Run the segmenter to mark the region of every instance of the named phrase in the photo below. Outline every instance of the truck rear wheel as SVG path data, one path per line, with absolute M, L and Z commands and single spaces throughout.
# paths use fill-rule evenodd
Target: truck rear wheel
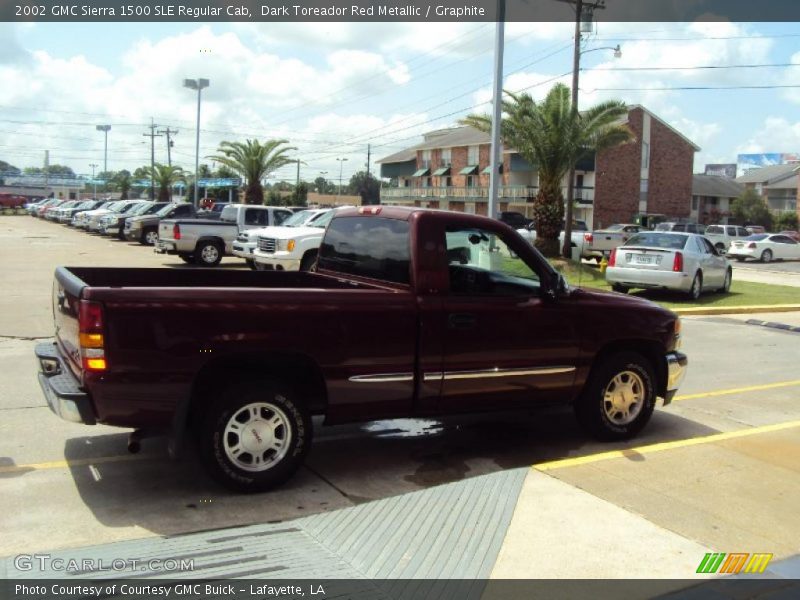
M 140 243 L 144 245 L 155 246 L 158 242 L 158 230 L 155 228 L 146 228 L 142 233 L 140 240 Z
M 295 398 L 291 391 L 267 381 L 253 381 L 232 384 L 209 409 L 200 428 L 200 449 L 202 461 L 212 477 L 225 487 L 240 492 L 261 492 L 280 485 L 292 477 L 302 464 L 311 444 L 313 428 L 309 413 Z
M 203 266 L 212 267 L 218 265 L 221 261 L 223 252 L 218 244 L 212 241 L 206 241 L 198 243 L 194 253 L 197 263 Z
M 576 417 L 583 428 L 598 439 L 609 441 L 629 439 L 641 431 L 649 421 L 655 407 L 656 397 L 653 368 L 649 361 L 636 352 L 621 352 L 600 359 L 600 363 L 595 366 L 583 391 L 575 406 Z

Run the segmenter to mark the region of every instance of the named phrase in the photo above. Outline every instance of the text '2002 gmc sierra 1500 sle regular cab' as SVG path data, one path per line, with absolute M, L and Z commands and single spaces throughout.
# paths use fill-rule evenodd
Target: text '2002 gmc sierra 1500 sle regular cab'
M 288 479 L 302 463 L 312 439 L 312 415 L 324 415 L 326 424 L 533 408 L 548 403 L 572 404 L 581 425 L 600 439 L 625 439 L 638 433 L 650 419 L 658 396 L 669 403 L 685 373 L 687 359 L 680 351 L 680 321 L 675 314 L 647 301 L 618 294 L 572 288 L 530 244 L 502 222 L 474 215 L 396 207 L 364 207 L 340 212 L 327 227 L 314 272 L 286 272 L 58 267 L 54 284 L 55 343 L 38 345 L 39 380 L 52 410 L 69 421 L 136 428 L 136 435 L 168 433 L 177 444 L 185 433 L 194 434 L 204 466 L 224 485 L 244 492 L 268 489 Z

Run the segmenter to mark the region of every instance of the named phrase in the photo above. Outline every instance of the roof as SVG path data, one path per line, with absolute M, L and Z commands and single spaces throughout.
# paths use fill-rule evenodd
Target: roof
M 454 128 L 436 130 L 424 134 L 424 141 L 416 145 L 376 161 L 380 163 L 391 163 L 406 162 L 416 158 L 416 151 L 423 150 L 458 147 L 491 143 L 491 137 L 489 133 L 483 132 L 469 126 L 459 126 Z M 641 105 L 629 105 L 628 110 L 640 109 L 662 124 L 690 145 L 695 151 L 699 151 L 700 147 L 656 115 Z M 514 152 L 510 148 L 505 148 L 504 153 Z
M 693 175 L 692 192 L 692 196 L 702 196 L 726 198 L 735 198 L 742 194 L 745 186 L 735 180 L 720 176 L 700 174 Z
M 756 169 L 752 169 L 735 180 L 741 183 L 761 183 L 772 184 L 794 175 L 800 166 L 797 164 L 781 164 L 779 165 L 772 165 Z

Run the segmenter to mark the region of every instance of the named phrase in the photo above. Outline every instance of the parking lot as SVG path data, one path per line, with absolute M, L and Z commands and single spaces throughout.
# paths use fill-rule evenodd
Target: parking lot
M 689 577 L 705 552 L 772 552 L 775 561 L 795 560 L 800 551 L 800 405 L 797 401 L 800 384 L 800 333 L 747 322 L 753 315 L 684 318 L 683 350 L 690 358 L 689 374 L 674 403 L 658 411 L 644 433 L 629 443 L 608 445 L 586 439 L 568 411 L 541 411 L 526 416 L 392 421 L 319 429 L 307 465 L 282 490 L 248 497 L 226 492 L 210 481 L 190 453 L 179 461 L 168 460 L 163 440 L 145 440 L 141 454 L 126 454 L 126 431 L 102 426 L 90 427 L 64 422 L 49 412 L 37 383 L 33 345 L 53 335 L 50 302 L 53 269 L 58 265 L 189 268 L 179 258 L 155 254 L 151 248 L 85 233 L 28 217 L 0 217 L 0 245 L 5 285 L 0 298 L 0 355 L 4 375 L 0 383 L 0 405 L 5 434 L 0 440 L 0 489 L 5 509 L 0 516 L 0 556 L 286 520 L 323 513 L 530 466 L 493 572 L 496 577 L 616 576 Z M 623 556 L 627 550 L 608 541 L 620 514 L 637 519 L 637 532 L 661 531 L 672 545 L 644 539 L 634 551 L 649 551 L 648 568 L 573 557 L 605 539 L 610 557 Z M 539 541 L 557 548 L 532 566 L 527 556 L 532 532 Z M 800 263 L 769 264 L 770 271 L 800 277 Z M 799 312 L 768 316 L 800 327 Z M 220 268 L 245 268 L 242 260 L 225 258 Z M 735 264 L 735 269 L 758 274 L 761 265 Z M 603 524 L 598 502 L 612 515 Z M 575 545 L 562 543 L 566 535 Z

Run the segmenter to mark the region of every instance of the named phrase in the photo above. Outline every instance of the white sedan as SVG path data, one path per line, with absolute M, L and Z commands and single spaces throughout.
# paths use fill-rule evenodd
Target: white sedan
M 625 243 L 612 251 L 606 272 L 606 279 L 615 291 L 625 293 L 631 288 L 666 289 L 687 292 L 693 299 L 697 299 L 703 291 L 729 292 L 732 278 L 732 270 L 728 262 L 703 235 L 688 233 L 647 231 L 636 234 Z
M 786 234 L 765 234 L 755 234 L 743 239 L 732 242 L 728 250 L 728 254 L 740 262 L 749 258 L 768 263 L 775 259 L 785 260 L 800 259 L 800 244 Z

